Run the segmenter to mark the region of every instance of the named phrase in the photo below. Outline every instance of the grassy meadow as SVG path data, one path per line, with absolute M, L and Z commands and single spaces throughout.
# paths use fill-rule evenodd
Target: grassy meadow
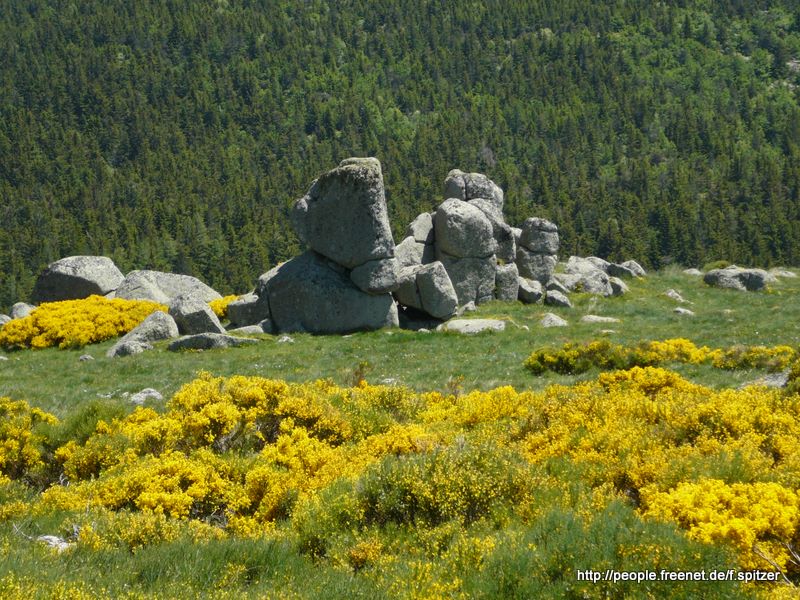
M 682 338 L 708 348 L 800 346 L 800 279 L 785 278 L 759 294 L 715 289 L 674 268 L 630 282 L 631 293 L 615 299 L 573 294 L 573 309 L 492 302 L 465 316 L 507 320 L 506 331 L 471 336 L 391 330 L 340 336 L 265 336 L 258 345 L 219 351 L 170 353 L 160 343 L 154 351 L 113 360 L 104 357 L 113 340 L 79 348 L 0 352 L 0 478 L 0 598 L 266 598 L 698 598 L 793 597 L 800 570 L 794 544 L 800 542 L 800 399 L 795 392 L 741 386 L 767 374 L 760 368 L 719 369 L 707 362 L 678 362 L 614 372 L 593 368 L 580 374 L 533 373 L 522 365 L 534 350 L 603 339 L 629 348 L 648 341 Z M 743 585 L 736 581 L 586 581 L 585 572 L 723 572 L 780 571 L 780 582 Z M 128 396 L 152 387 L 165 397 L 136 408 Z M 538 322 L 547 311 L 569 320 L 567 327 L 544 329 Z M 586 313 L 619 318 L 620 323 L 580 324 Z M 65 545 L 61 552 L 36 538 L 56 535 Z M 663 292 L 675 288 L 690 304 L 680 305 Z M 677 305 L 692 309 L 694 317 L 674 314 Z

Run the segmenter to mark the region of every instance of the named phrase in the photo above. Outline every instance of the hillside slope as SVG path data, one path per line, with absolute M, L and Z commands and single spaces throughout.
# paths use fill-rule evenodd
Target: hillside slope
M 348 155 L 376 155 L 383 163 L 392 223 L 398 233 L 414 215 L 439 203 L 443 178 L 452 167 L 485 172 L 506 189 L 506 213 L 512 223 L 534 214 L 552 219 L 562 227 L 562 253 L 596 254 L 613 258 L 634 257 L 651 266 L 677 261 L 691 265 L 719 257 L 750 264 L 800 263 L 800 64 L 800 7 L 788 0 L 707 2 L 684 0 L 657 3 L 525 0 L 445 3 L 352 0 L 347 3 L 221 0 L 186 3 L 46 0 L 36 3 L 14 3 L 0 14 L 0 283 L 0 308 L 27 297 L 37 273 L 47 263 L 69 254 L 109 254 L 121 268 L 156 268 L 197 274 L 221 291 L 244 292 L 267 267 L 299 251 L 286 216 L 290 202 L 304 193 L 312 179 Z

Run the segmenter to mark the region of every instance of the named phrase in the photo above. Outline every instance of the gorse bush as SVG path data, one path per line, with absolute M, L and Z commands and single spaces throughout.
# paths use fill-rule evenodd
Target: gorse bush
M 562 374 L 580 374 L 594 367 L 606 370 L 651 366 L 673 362 L 693 364 L 712 364 L 715 368 L 732 370 L 757 368 L 778 371 L 786 368 L 798 355 L 791 346 L 777 346 L 770 348 L 762 346 L 735 346 L 728 349 L 711 349 L 705 346 L 698 347 L 689 340 L 678 338 L 661 341 L 644 342 L 632 348 L 601 340 L 582 344 L 568 343 L 559 349 L 545 348 L 533 352 L 524 363 L 526 368 L 538 376 L 548 370 Z
M 0 331 L 0 346 L 7 350 L 31 348 L 39 349 L 55 346 L 62 348 L 75 348 L 98 342 L 125 334 L 141 323 L 147 316 L 157 310 L 167 311 L 166 307 L 157 303 L 141 300 L 109 299 L 94 295 L 85 299 L 46 303 L 39 306 L 26 317 L 9 322 Z
M 366 384 L 344 389 L 328 381 L 299 384 L 257 377 L 201 375 L 176 392 L 162 411 L 139 407 L 125 417 L 89 403 L 78 418 L 61 423 L 22 402 L 3 399 L 0 435 L 0 520 L 42 524 L 70 540 L 70 553 L 104 556 L 184 543 L 214 544 L 253 538 L 290 544 L 297 553 L 368 579 L 387 596 L 472 594 L 526 596 L 535 585 L 569 598 L 568 587 L 592 598 L 617 589 L 576 582 L 571 571 L 577 568 L 692 570 L 692 559 L 705 568 L 769 568 L 776 564 L 791 579 L 800 579 L 786 546 L 800 542 L 800 395 L 761 387 L 716 391 L 687 381 L 673 372 L 652 366 L 601 373 L 595 381 L 525 393 L 506 387 L 457 395 Z M 490 565 L 503 565 L 503 574 L 492 583 L 475 575 Z M 666 344 L 659 352 L 690 356 L 695 350 L 684 344 Z M 233 564 L 222 579 L 243 582 L 244 572 Z M 0 558 L 15 556 L 16 550 L 0 545 Z M 531 584 L 520 573 L 535 570 Z M 402 580 L 413 595 L 396 588 Z
M 238 299 L 239 295 L 230 295 L 209 302 L 210 307 L 217 317 L 221 320 L 227 318 L 227 310 L 230 303 Z

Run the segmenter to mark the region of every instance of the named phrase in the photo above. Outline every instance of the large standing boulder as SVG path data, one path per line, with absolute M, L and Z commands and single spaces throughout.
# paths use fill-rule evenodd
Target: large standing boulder
M 542 218 L 533 217 L 526 219 L 518 234 L 512 231 L 518 238 L 515 260 L 521 277 L 537 281 L 544 285 L 552 278 L 557 262 L 557 254 L 560 242 L 557 227 L 554 223 Z
M 478 198 L 467 202 L 471 205 L 474 206 L 483 212 L 491 224 L 496 246 L 496 253 L 497 259 L 506 262 L 514 262 L 516 255 L 516 245 L 514 233 L 512 229 L 504 220 L 502 212 L 493 204 L 489 200 Z
M 179 333 L 178 326 L 172 316 L 159 310 L 152 313 L 136 327 L 121 338 L 107 352 L 108 357 L 114 357 L 123 356 L 139 352 L 130 352 L 131 349 L 144 349 L 146 345 L 156 341 L 178 337 Z
M 394 245 L 389 222 L 380 163 L 376 158 L 351 158 L 341 162 L 339 167 L 323 175 L 313 183 L 307 194 L 295 203 L 292 214 L 292 222 L 300 239 L 318 253 L 351 270 L 369 261 L 394 257 Z
M 207 303 L 191 295 L 180 295 L 172 300 L 169 306 L 169 315 L 173 317 L 181 334 L 188 335 L 211 332 L 212 333 L 224 333 L 225 331 L 218 318 Z
M 742 291 L 757 291 L 763 289 L 767 283 L 773 283 L 777 281 L 775 277 L 764 270 L 760 269 L 747 269 L 733 265 L 722 269 L 715 269 L 708 272 L 704 275 L 704 282 L 713 287 L 717 287 Z
M 498 300 L 507 301 L 517 301 L 519 293 L 519 275 L 517 265 L 513 263 L 496 266 L 495 283 L 495 295 Z
M 189 295 L 207 303 L 222 297 L 218 292 L 195 277 L 187 275 L 149 270 L 134 270 L 127 274 L 116 291 L 116 298 L 148 300 L 164 304 L 168 304 L 177 297 L 183 295 Z
M 104 295 L 116 289 L 123 280 L 123 275 L 110 258 L 103 256 L 71 256 L 59 260 L 51 264 L 41 273 L 34 286 L 32 294 L 32 302 L 36 304 L 49 302 L 87 298 L 92 295 Z
M 265 279 L 264 286 L 268 295 L 272 320 L 278 332 L 304 331 L 314 333 L 346 333 L 362 330 L 371 330 L 398 325 L 397 308 L 390 294 L 375 295 L 364 293 L 353 284 L 345 270 L 340 270 L 313 251 L 308 251 L 272 270 Z
M 425 212 L 417 216 L 407 228 L 406 236 L 411 237 L 417 242 L 424 244 L 433 244 L 435 239 L 434 231 L 433 218 L 432 214 Z

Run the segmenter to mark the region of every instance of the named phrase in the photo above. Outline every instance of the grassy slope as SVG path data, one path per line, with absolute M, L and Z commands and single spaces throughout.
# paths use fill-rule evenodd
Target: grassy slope
M 630 283 L 631 293 L 621 298 L 602 298 L 574 294 L 572 310 L 515 303 L 488 303 L 468 316 L 507 319 L 507 331 L 470 336 L 390 330 L 342 336 L 293 335 L 294 343 L 277 343 L 277 337 L 268 336 L 257 346 L 224 351 L 169 353 L 163 347 L 142 355 L 111 360 L 104 356 L 112 341 L 78 350 L 25 351 L 7 354 L 9 361 L 0 361 L 0 394 L 22 399 L 63 417 L 79 403 L 103 396 L 122 400 L 124 392 L 134 393 L 146 387 L 156 388 L 167 398 L 201 369 L 217 375 L 257 375 L 294 381 L 330 378 L 340 384 L 350 384 L 361 363 L 367 362 L 366 379 L 372 383 L 395 382 L 418 390 L 487 389 L 509 384 L 518 389 L 539 389 L 553 382 L 568 383 L 576 378 L 549 374 L 534 378 L 521 365 L 530 352 L 543 346 L 595 339 L 606 334 L 614 342 L 630 344 L 645 340 L 685 337 L 702 346 L 725 347 L 736 344 L 800 345 L 800 279 L 782 279 L 766 293 L 746 293 L 708 288 L 699 277 L 687 276 L 676 270 L 657 273 Z M 744 371 L 719 371 L 709 366 L 675 365 L 674 369 L 700 383 L 716 387 L 735 387 L 760 375 Z M 678 303 L 662 295 L 668 288 L 679 290 L 697 316 L 687 318 L 671 312 Z M 544 329 L 537 324 L 544 312 L 555 312 L 569 321 L 569 327 Z M 586 313 L 620 318 L 619 324 L 583 324 L 578 321 Z M 96 360 L 81 362 L 77 359 L 87 353 Z M 592 378 L 597 374 L 591 371 L 580 378 Z

